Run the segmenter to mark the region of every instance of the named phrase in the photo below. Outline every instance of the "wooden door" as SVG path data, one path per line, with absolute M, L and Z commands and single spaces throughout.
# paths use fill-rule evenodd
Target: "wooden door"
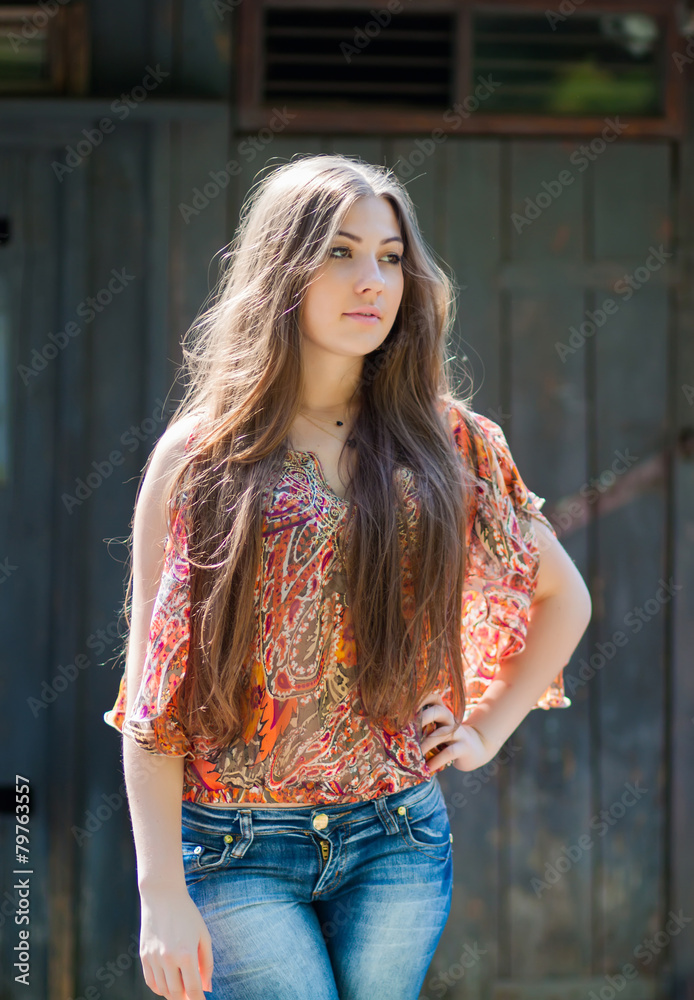
M 681 967 L 692 947 L 690 926 L 677 918 L 677 887 L 667 870 L 684 855 L 670 847 L 670 768 L 673 677 L 685 667 L 672 659 L 672 631 L 684 578 L 675 574 L 671 486 L 668 475 L 676 416 L 672 405 L 681 267 L 675 238 L 678 147 L 667 140 L 635 141 L 618 125 L 593 138 L 449 137 L 430 152 L 421 140 L 317 136 L 276 137 L 267 153 L 277 163 L 297 152 L 342 152 L 394 167 L 413 197 L 425 237 L 461 284 L 454 353 L 463 391 L 471 374 L 476 392 L 473 407 L 501 424 L 527 485 L 546 500 L 544 511 L 593 592 L 594 619 L 565 672 L 571 709 L 531 712 L 494 763 L 471 775 L 447 771 L 441 776 L 454 834 L 455 889 L 451 916 L 421 996 L 505 1000 L 605 996 L 619 984 L 619 997 L 661 997 L 669 987 L 668 959 Z M 262 164 L 253 163 L 239 181 L 241 198 Z

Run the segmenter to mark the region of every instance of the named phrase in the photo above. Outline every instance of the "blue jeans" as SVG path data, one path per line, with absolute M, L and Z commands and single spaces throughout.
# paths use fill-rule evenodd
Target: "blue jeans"
M 451 835 L 445 803 L 437 777 L 402 791 L 354 804 L 273 808 L 215 807 L 182 802 L 183 861 L 188 892 L 201 913 L 211 936 L 214 957 L 211 1000 L 416 1000 L 450 912 L 453 878 Z

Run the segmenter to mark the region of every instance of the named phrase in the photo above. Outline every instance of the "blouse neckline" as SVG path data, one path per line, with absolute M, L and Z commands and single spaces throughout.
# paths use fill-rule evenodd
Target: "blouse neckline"
M 287 456 L 297 459 L 302 466 L 306 466 L 306 462 L 302 458 L 303 455 L 314 461 L 308 465 L 314 470 L 314 474 L 324 491 L 341 504 L 346 506 L 349 502 L 346 497 L 343 497 L 336 493 L 327 481 L 322 464 L 318 456 L 314 451 L 306 450 L 286 449 Z

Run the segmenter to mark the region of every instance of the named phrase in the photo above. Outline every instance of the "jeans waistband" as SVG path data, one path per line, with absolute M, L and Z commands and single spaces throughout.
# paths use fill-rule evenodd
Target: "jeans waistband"
M 375 811 L 389 832 L 397 832 L 398 826 L 391 813 L 400 806 L 412 805 L 436 793 L 439 787 L 438 778 L 435 776 L 400 791 L 355 803 L 272 808 L 252 807 L 234 804 L 224 807 L 211 806 L 186 801 L 182 801 L 182 814 L 183 826 L 188 819 L 197 828 L 204 829 L 210 833 L 223 832 L 231 821 L 235 821 L 239 816 L 265 822 L 274 821 L 284 825 L 288 823 L 311 823 L 317 814 L 326 814 L 329 820 L 356 819 Z

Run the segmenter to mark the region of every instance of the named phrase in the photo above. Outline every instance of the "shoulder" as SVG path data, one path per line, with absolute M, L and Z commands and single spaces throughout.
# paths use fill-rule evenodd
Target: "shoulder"
M 156 443 L 150 458 L 146 477 L 150 482 L 150 488 L 156 489 L 153 485 L 153 481 L 161 484 L 161 489 L 165 490 L 168 481 L 169 485 L 185 460 L 185 456 L 198 432 L 201 426 L 202 418 L 200 412 L 186 414 L 169 424 Z
M 512 493 L 522 503 L 527 502 L 528 492 L 518 470 L 502 427 L 492 419 L 474 410 L 463 401 L 448 397 L 440 400 L 459 450 L 467 457 L 474 468 L 478 481 L 489 486 L 494 493 Z
M 176 464 L 182 460 L 202 422 L 202 414 L 195 412 L 183 416 L 169 424 L 156 443 L 151 461 L 155 461 L 159 464 L 170 466 Z
M 169 424 L 156 443 L 149 459 L 137 503 L 141 518 L 144 516 L 157 536 L 161 534 L 166 522 L 165 518 L 166 500 L 174 480 L 183 463 L 190 442 L 200 422 L 200 413 L 185 415 Z
M 476 412 L 465 402 L 450 395 L 438 397 L 439 411 L 445 418 L 449 428 L 459 449 L 465 453 L 478 452 L 488 443 L 496 439 L 496 431 L 503 436 L 500 428 L 491 420 Z

